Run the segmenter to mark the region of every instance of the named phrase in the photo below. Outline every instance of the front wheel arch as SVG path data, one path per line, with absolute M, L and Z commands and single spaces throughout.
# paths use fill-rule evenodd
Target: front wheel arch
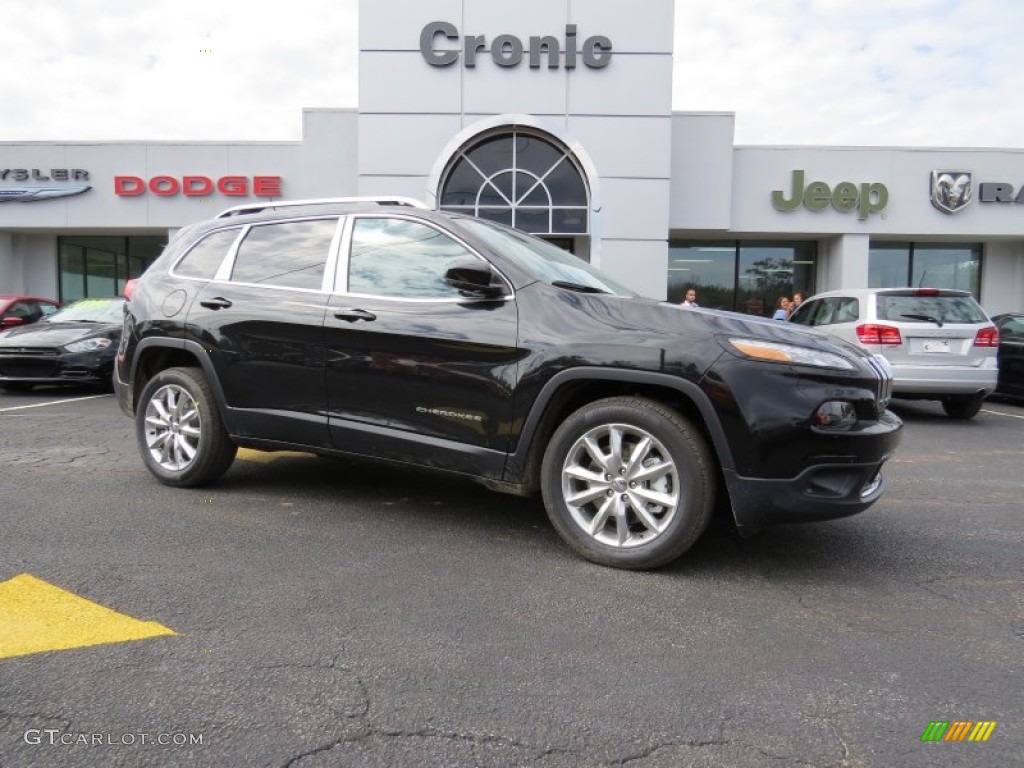
M 616 368 L 589 367 L 569 369 L 560 372 L 547 381 L 535 399 L 523 424 L 517 445 L 506 466 L 504 481 L 521 486 L 529 492 L 539 490 L 539 470 L 545 448 L 555 430 L 571 413 L 588 403 L 615 396 L 635 396 L 659 402 L 680 413 L 700 430 L 712 447 L 719 466 L 724 469 L 735 469 L 735 461 L 724 429 L 709 396 L 697 383 L 679 376 L 655 372 Z

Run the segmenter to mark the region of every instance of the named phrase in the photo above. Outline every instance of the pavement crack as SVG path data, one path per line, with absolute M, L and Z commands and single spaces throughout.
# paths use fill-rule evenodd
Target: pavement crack
M 649 758 L 661 750 L 684 747 L 689 748 L 699 748 L 723 746 L 728 746 L 731 742 L 725 739 L 719 738 L 704 740 L 697 740 L 675 741 L 652 746 L 636 754 L 613 761 L 610 765 L 623 766 L 633 762 Z
M 335 747 L 352 739 L 348 737 L 341 737 L 333 741 L 313 748 L 300 753 L 293 757 L 283 764 L 282 768 L 289 768 L 304 759 L 319 754 L 330 751 Z

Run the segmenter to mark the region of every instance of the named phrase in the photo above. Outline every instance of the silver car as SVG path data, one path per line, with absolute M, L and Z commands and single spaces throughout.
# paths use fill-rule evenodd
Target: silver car
M 813 327 L 860 345 L 871 352 L 886 357 L 893 370 L 893 396 L 910 399 L 940 400 L 947 416 L 967 420 L 977 414 L 985 397 L 996 388 L 998 373 L 997 356 L 999 341 L 998 330 L 968 291 L 925 288 L 887 288 L 842 290 L 820 293 L 806 300 L 790 318 L 791 322 Z

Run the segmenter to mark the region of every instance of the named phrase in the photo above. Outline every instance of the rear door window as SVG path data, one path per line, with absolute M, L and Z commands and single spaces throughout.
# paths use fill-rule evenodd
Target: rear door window
M 813 318 L 820 304 L 820 300 L 813 300 L 803 303 L 791 317 L 790 322 L 802 325 L 809 326 L 813 324 Z
M 235 282 L 312 290 L 321 290 L 325 269 L 338 222 L 337 218 L 295 221 L 253 226 L 240 244 L 230 279 Z
M 859 317 L 859 299 L 852 297 L 827 297 L 807 302 L 801 306 L 793 316 L 791 322 L 815 327 L 856 321 Z

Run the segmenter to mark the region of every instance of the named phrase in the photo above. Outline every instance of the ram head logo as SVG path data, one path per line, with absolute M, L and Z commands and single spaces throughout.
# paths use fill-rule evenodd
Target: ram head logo
M 971 201 L 973 194 L 972 173 L 963 171 L 932 171 L 931 178 L 931 201 L 934 207 L 947 214 L 953 214 L 963 209 Z

